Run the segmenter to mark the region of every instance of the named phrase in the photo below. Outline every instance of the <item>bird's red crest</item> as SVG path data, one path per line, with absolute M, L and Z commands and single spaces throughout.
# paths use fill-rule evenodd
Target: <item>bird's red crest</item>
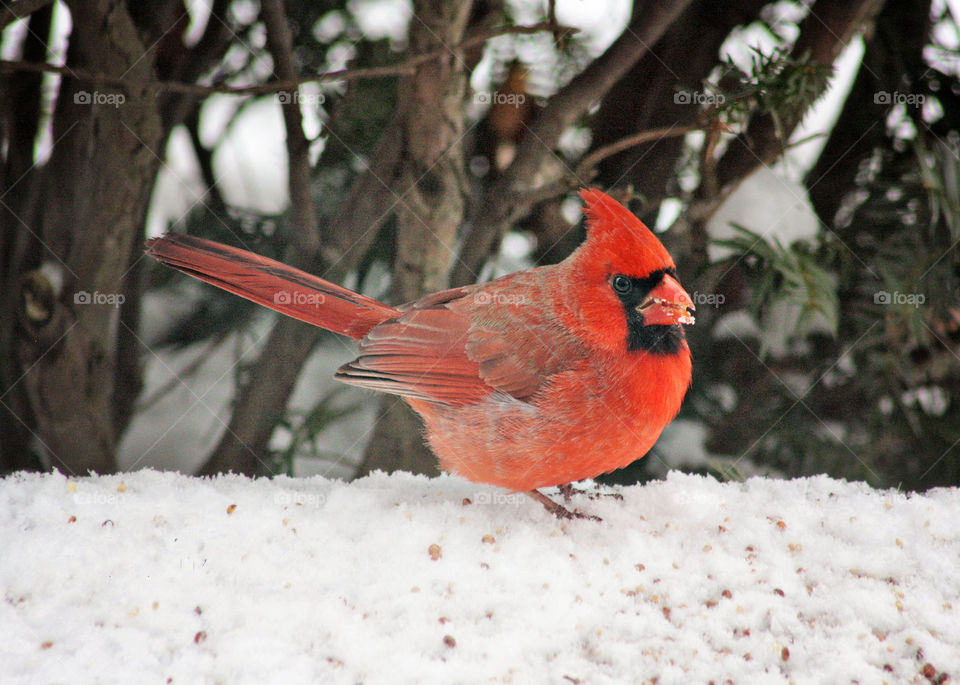
M 584 189 L 579 193 L 585 202 L 584 211 L 587 217 L 587 239 L 565 262 L 571 287 L 562 289 L 565 304 L 560 306 L 565 323 L 578 331 L 581 337 L 597 347 L 612 350 L 626 349 L 625 344 L 628 332 L 623 306 L 611 286 L 610 279 L 617 274 L 639 279 L 647 278 L 656 272 L 675 268 L 674 262 L 658 238 L 632 213 L 602 191 L 595 189 Z
M 595 256 L 592 263 L 609 265 L 611 272 L 644 278 L 655 270 L 675 267 L 673 260 L 659 239 L 634 214 L 605 193 L 597 189 L 581 189 L 580 194 L 585 202 L 584 211 L 587 217 L 588 247 Z

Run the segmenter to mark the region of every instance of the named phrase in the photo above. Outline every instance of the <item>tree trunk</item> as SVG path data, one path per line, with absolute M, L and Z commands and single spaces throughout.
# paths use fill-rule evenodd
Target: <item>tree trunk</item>
M 24 386 L 19 383 L 23 373 L 13 351 L 17 344 L 17 314 L 20 303 L 20 280 L 30 253 L 29 235 L 21 226 L 33 224 L 33 209 L 36 205 L 35 178 L 38 172 L 34 164 L 34 154 L 40 116 L 42 75 L 24 72 L 11 74 L 0 82 L 0 99 L 4 109 L 0 125 L 4 125 L 3 136 L 9 142 L 0 180 L 0 257 L 0 473 L 43 466 L 32 457 L 30 447 L 30 427 L 34 424 Z M 41 61 L 46 58 L 53 7 L 46 6 L 30 16 L 22 50 L 23 60 Z
M 467 188 L 462 173 L 463 104 L 467 79 L 461 59 L 452 54 L 423 64 L 415 75 L 402 79 L 399 90 L 398 119 L 403 145 L 394 194 L 397 202 L 397 253 L 393 271 L 395 288 L 400 301 L 412 301 L 427 293 L 446 288 L 447 272 L 454 254 L 457 231 L 464 218 Z M 381 413 L 385 418 L 378 422 L 360 469 L 361 475 L 377 469 L 388 471 L 402 469 L 420 473 L 437 473 L 436 461 L 422 440 L 420 422 L 413 412 L 393 396 L 382 400 Z M 419 0 L 414 7 L 415 20 L 410 27 L 411 52 L 418 54 L 461 43 L 472 3 L 450 3 L 439 0 Z
M 162 154 L 162 128 L 155 97 L 140 85 L 106 91 L 64 77 L 55 114 L 52 157 L 34 181 L 41 183 L 40 193 L 44 198 L 31 233 L 42 236 L 43 258 L 63 281 L 62 289 L 38 272 L 25 275 L 19 315 L 21 326 L 16 352 L 24 374 L 22 380 L 36 424 L 36 434 L 52 465 L 74 474 L 91 469 L 101 472 L 115 471 L 116 432 L 113 420 L 113 394 L 118 314 L 132 243 L 140 237 L 149 197 Z M 123 4 L 105 1 L 70 7 L 73 24 L 67 64 L 112 77 L 129 77 L 134 85 L 152 79 L 151 59 L 143 59 L 148 50 Z M 46 307 L 30 306 L 42 301 Z

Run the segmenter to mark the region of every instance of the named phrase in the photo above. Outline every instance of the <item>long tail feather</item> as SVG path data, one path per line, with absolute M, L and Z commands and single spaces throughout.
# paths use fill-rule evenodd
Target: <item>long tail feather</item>
M 400 315 L 396 309 L 302 271 L 250 252 L 204 239 L 178 234 L 168 234 L 146 241 L 146 253 L 163 263 L 206 282 L 294 318 L 359 340 L 371 329 L 382 322 Z

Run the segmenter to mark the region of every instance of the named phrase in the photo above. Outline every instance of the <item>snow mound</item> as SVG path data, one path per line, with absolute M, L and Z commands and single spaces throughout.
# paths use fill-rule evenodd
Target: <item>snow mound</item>
M 145 470 L 108 477 L 70 478 L 59 474 L 14 476 L 0 481 L 0 683 L 464 683 L 777 682 L 858 682 L 923 683 L 960 675 L 960 489 L 940 489 L 914 497 L 823 477 L 788 481 L 757 478 L 734 484 L 672 472 L 664 482 L 576 495 L 572 504 L 604 520 L 560 522 L 528 498 L 454 479 L 377 474 L 349 484 L 321 478 L 254 480 L 236 476 L 202 479 Z

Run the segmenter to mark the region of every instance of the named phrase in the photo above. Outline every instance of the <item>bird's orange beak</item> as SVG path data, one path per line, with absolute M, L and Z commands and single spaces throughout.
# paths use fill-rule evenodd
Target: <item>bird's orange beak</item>
M 652 290 L 638 307 L 637 311 L 642 314 L 644 325 L 661 325 L 692 324 L 696 322 L 692 312 L 696 310 L 692 299 L 676 279 L 665 273 L 660 283 Z

